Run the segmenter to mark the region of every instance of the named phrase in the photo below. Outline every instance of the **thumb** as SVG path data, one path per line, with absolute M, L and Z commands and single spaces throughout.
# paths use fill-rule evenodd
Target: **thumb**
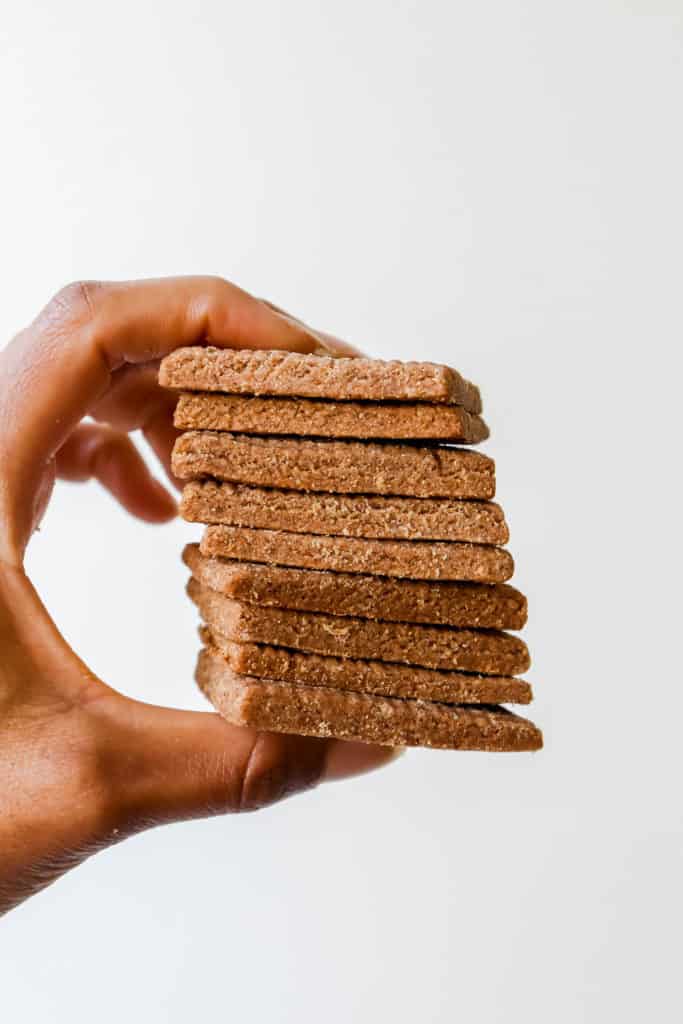
M 149 705 L 123 698 L 117 732 L 124 744 L 116 771 L 123 814 L 135 829 L 170 821 L 257 809 L 324 782 L 347 778 L 378 768 L 396 757 L 394 749 L 361 743 L 269 733 L 231 725 L 215 713 L 183 711 Z

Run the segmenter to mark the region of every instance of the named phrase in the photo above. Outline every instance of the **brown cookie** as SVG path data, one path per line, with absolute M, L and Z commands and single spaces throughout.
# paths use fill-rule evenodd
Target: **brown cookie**
M 358 439 L 425 440 L 472 444 L 488 439 L 489 431 L 484 420 L 459 406 L 427 403 L 338 402 L 317 400 L 183 392 L 176 407 L 174 422 L 177 428 L 223 431 L 262 435 L 287 435 Z
M 190 482 L 184 486 L 180 509 L 181 514 L 187 521 L 211 524 L 224 524 L 305 533 L 389 539 L 463 541 L 497 545 L 508 543 L 509 533 L 502 509 L 494 502 L 468 501 L 445 498 L 411 498 L 356 494 L 328 494 L 268 488 L 206 480 Z
M 333 737 L 391 746 L 425 746 L 449 749 L 496 751 L 529 751 L 541 749 L 543 736 L 533 723 L 504 709 L 494 706 L 453 705 L 383 697 L 315 687 L 298 686 L 283 682 L 263 681 L 234 673 L 222 657 L 209 648 L 200 652 L 196 675 L 197 683 L 219 713 L 231 723 L 261 730 L 322 737 Z
M 287 647 L 312 653 L 359 659 L 373 659 L 411 664 L 432 668 L 511 676 L 525 672 L 530 664 L 528 649 L 522 640 L 502 631 L 461 629 L 379 621 L 260 606 L 235 601 L 206 587 L 192 577 L 188 584 L 188 595 L 197 605 L 202 617 L 213 633 L 237 643 L 257 643 Z
M 202 554 L 293 567 L 429 580 L 470 581 L 492 583 L 505 582 L 513 575 L 514 560 L 507 550 L 491 546 L 462 543 L 381 540 L 320 536 L 226 526 L 211 526 L 206 528 L 200 546 Z
M 393 494 L 413 497 L 444 497 L 489 499 L 495 496 L 495 466 L 492 460 L 477 452 L 442 446 L 262 437 L 205 431 L 191 431 L 180 436 L 175 443 L 172 456 L 172 471 L 181 479 L 206 476 L 233 482 L 285 489 L 342 493 Z
M 525 681 L 507 676 L 474 674 L 430 669 L 380 661 L 324 656 L 261 644 L 240 644 L 232 642 L 202 626 L 200 632 L 204 646 L 213 645 L 224 657 L 233 671 L 237 674 L 310 686 L 318 686 L 387 696 L 454 703 L 504 703 L 529 704 L 532 698 L 531 686 Z
M 183 558 L 198 582 L 235 600 L 255 604 L 338 615 L 394 621 L 477 628 L 521 629 L 527 616 L 527 600 L 518 590 L 504 584 L 450 583 L 428 582 L 284 567 L 204 556 L 197 545 L 191 544 L 184 549 Z
M 276 351 L 232 350 L 198 346 L 176 349 L 161 362 L 159 384 L 174 389 L 244 394 L 346 400 L 429 402 L 455 404 L 474 414 L 482 413 L 479 389 L 449 367 L 430 363 L 387 361 L 364 358 L 336 358 Z

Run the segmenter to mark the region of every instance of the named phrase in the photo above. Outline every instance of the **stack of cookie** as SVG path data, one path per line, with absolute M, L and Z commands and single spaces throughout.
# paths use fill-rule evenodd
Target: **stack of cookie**
M 183 431 L 173 452 L 173 473 L 186 481 L 180 510 L 186 520 L 207 525 L 199 545 L 188 545 L 183 557 L 192 574 L 187 588 L 204 621 L 196 681 L 219 712 L 231 722 L 267 730 L 389 744 L 498 751 L 539 749 L 543 737 L 531 722 L 497 705 L 530 703 L 531 689 L 518 675 L 530 667 L 527 645 L 506 630 L 519 630 L 526 621 L 526 598 L 506 583 L 513 571 L 504 516 L 494 498 L 494 463 L 485 455 L 458 447 L 487 438 L 478 389 L 447 366 L 194 347 L 177 350 L 162 362 L 160 383 L 181 392 L 174 421 Z

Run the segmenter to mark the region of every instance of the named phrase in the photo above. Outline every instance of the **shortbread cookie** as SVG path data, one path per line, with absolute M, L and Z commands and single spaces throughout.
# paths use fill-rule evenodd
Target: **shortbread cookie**
M 238 644 L 212 633 L 205 625 L 199 630 L 204 644 L 216 646 L 233 671 L 239 674 L 288 682 L 300 685 L 317 686 L 388 696 L 453 703 L 502 703 L 529 704 L 532 698 L 531 686 L 524 680 L 506 676 L 477 674 L 438 670 L 387 662 L 324 656 L 261 644 Z
M 259 606 L 235 601 L 206 587 L 192 577 L 188 584 L 188 594 L 197 605 L 202 617 L 213 633 L 238 643 L 259 643 L 292 648 L 318 654 L 421 665 L 425 667 L 512 676 L 526 671 L 530 664 L 528 649 L 522 640 L 501 631 L 461 629 L 379 621 Z
M 510 585 L 497 584 L 425 582 L 366 575 L 300 569 L 203 556 L 197 544 L 186 545 L 183 555 L 185 563 L 199 582 L 235 600 L 266 606 L 382 620 L 477 628 L 520 629 L 527 621 L 527 599 Z
M 223 524 L 307 533 L 371 538 L 462 541 L 498 545 L 508 543 L 509 533 L 501 507 L 493 502 L 467 501 L 449 498 L 411 498 L 356 494 L 327 494 L 266 488 L 206 480 L 189 482 L 184 488 L 180 508 L 181 515 L 188 521 L 209 524 Z
M 185 390 L 341 400 L 414 401 L 455 404 L 474 414 L 482 413 L 482 404 L 478 388 L 449 367 L 432 363 L 385 361 L 366 358 L 336 358 L 279 351 L 218 349 L 211 347 L 191 347 L 176 349 L 161 362 L 159 382 L 166 387 Z
M 226 526 L 211 526 L 206 528 L 200 546 L 203 554 L 284 566 L 428 580 L 470 581 L 492 583 L 505 582 L 513 575 L 514 560 L 507 550 L 491 546 L 462 543 L 381 540 L 320 536 Z
M 200 653 L 196 677 L 199 686 L 219 713 L 231 723 L 260 730 L 323 737 L 332 737 L 391 746 L 425 746 L 449 749 L 496 751 L 532 751 L 542 747 L 542 735 L 533 723 L 497 706 L 453 705 L 382 697 L 323 688 L 298 686 L 283 682 L 263 681 L 235 674 L 221 657 L 208 647 Z
M 495 469 L 493 461 L 480 453 L 444 446 L 262 437 L 206 431 L 190 431 L 180 436 L 173 447 L 172 470 L 181 479 L 206 476 L 233 482 L 285 489 L 347 493 L 394 494 L 415 497 L 444 497 L 489 499 L 495 496 Z
M 474 444 L 488 439 L 489 431 L 484 420 L 459 406 L 427 403 L 338 402 L 318 400 L 184 392 L 180 396 L 175 412 L 174 425 L 181 429 L 200 429 L 264 435 L 286 435 L 360 439 L 427 440 L 457 443 Z

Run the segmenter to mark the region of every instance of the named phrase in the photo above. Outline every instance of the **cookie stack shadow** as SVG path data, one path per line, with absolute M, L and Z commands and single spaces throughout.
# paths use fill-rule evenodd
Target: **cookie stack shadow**
M 525 626 L 527 599 L 506 582 L 514 572 L 503 511 L 495 502 L 495 466 L 488 456 L 462 447 L 487 438 L 478 389 L 450 368 L 429 364 L 187 347 L 171 354 L 161 363 L 160 383 L 180 392 L 174 423 L 183 431 L 173 450 L 173 470 L 185 483 L 180 510 L 186 520 L 206 525 L 200 543 L 187 545 L 183 557 L 191 573 L 187 589 L 203 620 L 196 679 L 211 703 L 230 722 L 266 730 L 388 744 L 493 751 L 526 751 L 540 748 L 543 736 L 533 723 L 499 705 L 530 703 L 531 687 L 517 676 L 530 666 L 525 642 L 509 632 Z

